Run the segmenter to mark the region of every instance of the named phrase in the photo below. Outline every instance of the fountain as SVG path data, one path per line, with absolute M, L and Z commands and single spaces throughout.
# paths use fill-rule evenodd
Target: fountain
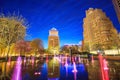
M 24 57 L 24 63 L 26 63 L 26 57 Z
M 72 62 L 74 62 L 74 57 L 72 57 Z
M 34 57 L 32 57 L 32 65 L 34 65 L 34 61 L 35 63 L 34 58 Z
M 105 58 L 104 60 L 101 54 L 99 54 L 98 58 L 99 56 L 99 59 L 100 67 L 102 80 L 109 80 L 108 72 L 108 68 L 106 62 Z
M 66 68 L 68 66 L 67 59 L 67 55 L 66 57 L 65 64 Z
M 94 63 L 94 58 L 92 54 L 91 58 L 92 56 L 92 63 Z
M 21 75 L 21 67 L 22 61 L 21 57 L 18 57 L 17 60 L 16 65 L 14 69 L 13 75 L 12 76 L 12 80 L 22 80 Z
M 79 63 L 81 63 L 81 59 L 79 54 Z
M 34 75 L 40 75 L 42 73 L 40 72 L 35 72 Z
M 76 79 L 77 71 L 75 62 L 73 62 L 73 68 L 72 72 L 74 73 L 74 80 L 78 79 L 77 78 Z
M 24 57 L 24 67 L 26 63 L 26 57 Z
M 107 63 L 106 59 L 103 60 L 103 64 L 104 70 L 105 80 L 109 80 L 108 70 Z
M 65 67 L 66 69 L 66 78 L 68 75 L 68 66 L 67 59 L 67 55 L 66 57 Z

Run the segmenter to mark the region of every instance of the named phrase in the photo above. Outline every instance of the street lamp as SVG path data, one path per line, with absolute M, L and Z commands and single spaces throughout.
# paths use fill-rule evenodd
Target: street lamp
M 72 50 L 70 46 L 69 51 L 71 59 L 72 62 Z

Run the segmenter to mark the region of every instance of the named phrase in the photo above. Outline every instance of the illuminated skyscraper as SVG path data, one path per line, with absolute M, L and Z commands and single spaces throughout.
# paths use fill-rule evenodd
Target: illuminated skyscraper
M 86 11 L 86 17 L 84 19 L 84 23 L 83 25 L 84 31 L 83 35 L 84 33 L 84 50 L 88 50 L 89 51 L 93 50 L 104 49 L 104 50 L 107 49 L 112 49 L 115 44 L 119 44 L 118 41 L 119 43 L 118 39 L 118 35 L 117 31 L 114 27 L 111 21 L 101 9 L 97 9 L 89 8 L 90 9 Z
M 48 49 L 51 53 L 55 53 L 55 54 L 59 53 L 59 37 L 58 32 L 56 28 L 51 28 L 53 29 L 49 30 L 48 44 Z
M 120 24 L 120 0 L 112 0 L 112 1 L 114 5 L 115 10 L 118 18 Z

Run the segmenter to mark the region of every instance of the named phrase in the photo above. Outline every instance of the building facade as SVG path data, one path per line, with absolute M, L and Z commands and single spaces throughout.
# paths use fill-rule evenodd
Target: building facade
M 120 0 L 112 0 L 116 13 L 118 18 L 120 24 Z
M 90 9 L 86 11 L 86 18 L 85 16 L 83 23 L 84 21 L 83 25 L 84 33 L 83 31 L 84 37 L 84 43 L 83 47 L 85 51 L 89 51 L 101 49 L 105 50 L 110 49 L 111 49 L 119 43 L 118 39 L 118 35 L 117 31 L 114 27 L 111 21 L 101 9 L 97 9 L 89 8 Z
M 48 44 L 48 50 L 52 53 L 58 54 L 59 52 L 59 43 L 60 45 L 59 41 L 59 37 L 58 32 L 56 28 L 51 28 L 53 29 L 49 30 Z

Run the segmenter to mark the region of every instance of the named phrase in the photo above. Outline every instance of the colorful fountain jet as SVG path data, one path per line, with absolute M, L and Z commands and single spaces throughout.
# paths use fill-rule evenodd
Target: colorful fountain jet
M 67 56 L 66 57 L 65 67 L 66 69 L 66 78 L 68 75 L 68 67 Z
M 92 54 L 92 63 L 94 63 L 94 58 Z
M 78 79 L 77 78 L 76 79 L 77 71 L 75 62 L 73 62 L 73 68 L 72 72 L 74 73 L 74 80 Z
M 21 57 L 18 57 L 17 60 L 16 65 L 14 69 L 13 75 L 12 76 L 12 80 L 22 80 L 21 75 L 21 67 L 22 61 Z
M 26 63 L 26 57 L 24 57 L 24 67 Z
M 79 55 L 79 63 L 81 63 L 81 59 Z
M 104 59 L 103 58 L 101 54 L 99 54 L 98 59 L 99 57 L 100 68 L 102 80 L 109 80 L 108 69 L 106 60 Z

